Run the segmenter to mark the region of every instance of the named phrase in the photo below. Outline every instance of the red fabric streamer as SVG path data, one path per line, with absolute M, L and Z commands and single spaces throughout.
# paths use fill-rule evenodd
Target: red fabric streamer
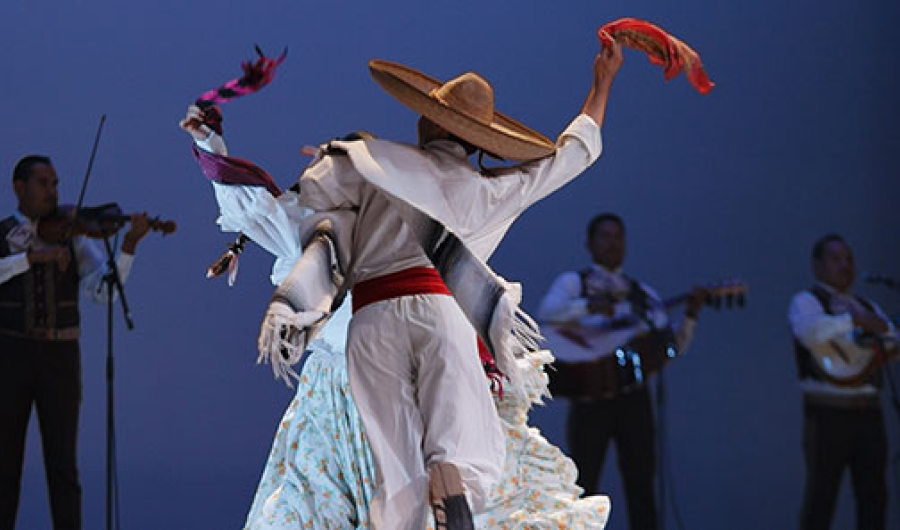
M 203 112 L 203 123 L 219 134 L 223 134 L 221 110 L 215 105 L 228 102 L 235 98 L 254 93 L 258 91 L 270 83 L 274 78 L 277 67 L 286 59 L 287 49 L 276 59 L 267 57 L 257 45 L 255 49 L 259 57 L 254 64 L 245 60 L 241 65 L 244 73 L 241 77 L 229 81 L 219 87 L 205 92 L 194 102 Z
M 207 91 L 198 98 L 196 102 L 201 108 L 208 105 L 226 103 L 232 99 L 256 92 L 267 85 L 273 80 L 277 67 L 286 59 L 286 50 L 276 59 L 266 57 L 257 45 L 256 50 L 259 57 L 254 64 L 246 60 L 241 64 L 244 73 L 241 77 L 227 82 L 218 88 Z
M 709 93 L 714 85 L 709 79 L 703 67 L 699 54 L 685 43 L 654 24 L 643 20 L 632 18 L 622 18 L 604 25 L 598 31 L 598 37 L 605 47 L 609 45 L 613 39 L 622 45 L 645 52 L 648 56 L 651 63 L 663 67 L 664 77 L 667 82 L 683 70 L 689 82 L 703 95 Z

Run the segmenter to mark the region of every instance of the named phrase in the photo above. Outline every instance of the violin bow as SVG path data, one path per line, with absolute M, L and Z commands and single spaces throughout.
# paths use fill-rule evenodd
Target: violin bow
M 105 114 L 101 115 L 97 131 L 95 136 L 85 175 L 83 179 L 78 200 L 74 207 L 72 214 L 73 219 L 77 217 L 79 212 L 82 208 L 86 192 L 87 186 L 92 170 L 106 118 Z M 71 238 L 72 232 L 71 227 L 65 230 L 63 239 L 67 240 Z
M 90 155 L 86 172 L 82 184 L 78 200 L 75 206 L 74 210 L 76 217 L 83 204 L 87 186 L 92 170 L 104 126 L 106 119 L 106 115 L 102 114 L 100 120 L 99 125 L 97 130 Z

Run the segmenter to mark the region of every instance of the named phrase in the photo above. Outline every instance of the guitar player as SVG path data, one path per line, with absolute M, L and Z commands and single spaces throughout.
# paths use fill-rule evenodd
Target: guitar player
M 586 246 L 594 262 L 588 269 L 576 272 L 565 272 L 556 279 L 540 305 L 538 316 L 550 347 L 557 358 L 557 369 L 571 362 L 586 388 L 563 388 L 550 379 L 554 395 L 571 398 L 567 429 L 569 452 L 579 471 L 578 483 L 588 495 L 595 494 L 609 441 L 616 442 L 619 467 L 623 481 L 630 527 L 634 530 L 654 530 L 659 527 L 654 487 L 656 466 L 654 413 L 649 390 L 639 368 L 637 377 L 630 373 L 627 383 L 618 376 L 600 375 L 596 381 L 584 381 L 584 374 L 591 373 L 578 367 L 601 356 L 615 366 L 615 355 L 624 353 L 626 344 L 638 333 L 657 338 L 670 354 L 683 350 L 691 341 L 699 312 L 706 298 L 705 292 L 698 288 L 687 297 L 684 317 L 676 326 L 672 325 L 662 301 L 650 287 L 627 276 L 622 269 L 626 251 L 625 224 L 617 214 L 605 213 L 593 218 L 588 225 Z M 579 336 L 578 331 L 589 328 L 593 330 L 590 336 Z M 601 384 L 608 376 L 616 380 L 611 385 Z
M 804 448 L 806 468 L 806 480 L 801 515 L 801 530 L 829 529 L 844 469 L 850 469 L 856 506 L 857 529 L 885 529 L 887 504 L 886 468 L 888 451 L 880 396 L 883 374 L 881 368 L 898 336 L 890 321 L 876 304 L 851 292 L 856 275 L 853 251 L 840 235 L 830 234 L 818 239 L 812 250 L 812 269 L 816 282 L 813 287 L 795 295 L 790 304 L 788 315 L 794 339 L 801 388 L 804 399 Z M 849 369 L 857 367 L 857 377 L 843 369 L 840 379 L 835 375 L 840 364 Z

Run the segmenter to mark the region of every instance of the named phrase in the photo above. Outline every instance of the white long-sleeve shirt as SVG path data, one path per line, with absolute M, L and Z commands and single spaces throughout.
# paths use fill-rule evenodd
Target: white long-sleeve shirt
M 430 266 L 430 262 L 396 211 L 385 192 L 406 202 L 439 221 L 461 239 L 474 254 L 485 261 L 492 254 L 516 218 L 530 206 L 578 176 L 599 157 L 602 149 L 600 129 L 588 115 L 579 115 L 559 137 L 556 154 L 535 161 L 498 170 L 493 177 L 485 177 L 469 163 L 465 150 L 456 142 L 438 140 L 421 147 L 377 140 L 338 143 L 348 151 L 348 156 L 325 157 L 309 167 L 300 178 L 300 204 L 317 211 L 354 208 L 358 210 L 361 221 L 356 227 L 353 254 L 356 265 L 356 280 L 363 280 L 415 266 Z
M 80 236 L 73 237 L 74 260 L 69 266 L 78 266 L 80 288 L 82 295 L 96 302 L 101 303 L 107 301 L 105 285 L 102 280 L 108 271 L 105 251 L 99 241 Z M 29 270 L 30 266 L 27 257 L 27 250 L 31 248 L 38 250 L 49 246 L 37 237 L 37 223 L 16 211 L 15 216 L 20 224 L 11 230 L 7 237 L 11 253 L 8 257 L 0 258 L 0 284 L 7 282 L 12 278 Z M 133 265 L 134 255 L 119 251 L 116 257 L 116 264 L 123 284 L 127 279 Z
M 433 141 L 423 148 L 383 141 L 351 142 L 346 145 L 365 150 L 346 156 L 329 156 L 313 162 L 300 178 L 300 195 L 287 191 L 277 198 L 263 188 L 212 183 L 220 206 L 219 223 L 224 231 L 241 231 L 279 258 L 273 270 L 273 283 L 279 283 L 299 255 L 300 248 L 298 223 L 313 210 L 357 209 L 361 218 L 378 221 L 358 223 L 353 252 L 357 281 L 416 266 L 432 266 L 385 195 L 363 177 L 354 162 L 370 154 L 377 159 L 378 167 L 396 184 L 404 186 L 399 195 L 446 225 L 480 258 L 485 259 L 494 251 L 513 222 L 525 209 L 573 179 L 598 158 L 603 150 L 600 129 L 588 115 L 579 115 L 559 137 L 557 151 L 554 155 L 532 162 L 498 170 L 495 177 L 485 178 L 469 163 L 464 149 L 457 142 Z M 196 142 L 200 148 L 223 155 L 228 151 L 220 136 L 213 133 L 205 140 Z M 415 152 L 417 156 L 396 155 L 407 149 Z M 389 149 L 392 156 L 379 156 Z
M 299 224 L 311 211 L 299 205 L 297 193 L 287 189 L 277 197 L 264 187 L 260 187 L 226 184 L 210 181 L 220 208 L 220 215 L 217 221 L 223 232 L 242 232 L 276 258 L 270 279 L 274 285 L 278 285 L 289 273 L 302 252 L 302 247 L 300 239 Z M 194 141 L 197 146 L 206 151 L 224 156 L 228 155 L 228 150 L 223 138 L 213 131 L 206 139 Z
M 363 178 L 348 157 L 333 156 L 314 161 L 300 178 L 301 195 L 287 191 L 276 197 L 263 187 L 258 187 L 212 183 L 220 210 L 219 224 L 223 231 L 242 232 L 276 257 L 271 278 L 278 285 L 287 275 L 302 252 L 299 223 L 314 210 L 357 209 L 360 216 L 374 221 L 358 223 L 354 249 L 355 277 L 358 281 L 415 266 L 432 266 L 421 247 L 383 193 Z M 428 212 L 444 222 L 483 260 L 492 253 L 514 220 L 530 205 L 551 193 L 580 174 L 601 155 L 602 147 L 600 128 L 589 116 L 579 115 L 559 137 L 557 153 L 537 161 L 499 170 L 496 177 L 484 178 L 469 164 L 464 149 L 456 142 L 436 141 L 423 148 L 408 146 L 420 153 L 424 150 L 431 165 L 431 175 L 419 175 L 419 184 L 427 186 L 412 192 L 418 202 L 426 202 Z M 221 136 L 212 133 L 204 140 L 195 141 L 198 147 L 212 153 L 228 155 L 227 147 Z M 346 327 L 346 315 L 338 314 L 335 325 L 326 325 L 321 334 L 327 338 L 333 330 Z M 392 168 L 391 176 L 396 177 L 405 171 L 401 168 Z
M 537 315 L 539 322 L 549 325 L 544 327 L 551 349 L 556 357 L 563 361 L 576 362 L 590 361 L 610 354 L 637 334 L 651 330 L 649 322 L 641 322 L 636 326 L 623 329 L 611 329 L 610 324 L 616 319 L 627 318 L 634 315 L 630 302 L 626 300 L 615 303 L 613 317 L 588 311 L 588 301 L 584 294 L 581 273 L 570 271 L 562 274 L 555 280 L 541 302 Z M 664 329 L 670 325 L 669 315 L 656 291 L 644 283 L 639 285 L 647 294 L 651 305 L 646 316 L 656 329 Z M 576 324 L 585 329 L 607 330 L 601 333 L 591 333 L 591 349 L 586 349 L 552 332 L 552 326 Z M 628 291 L 630 283 L 621 269 L 612 271 L 594 263 L 591 274 L 594 279 L 617 291 Z M 685 317 L 674 326 L 676 348 L 683 353 L 692 342 L 696 325 L 696 319 Z

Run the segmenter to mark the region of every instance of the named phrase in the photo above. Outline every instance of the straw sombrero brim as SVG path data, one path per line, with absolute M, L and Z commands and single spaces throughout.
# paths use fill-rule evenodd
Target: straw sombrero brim
M 433 90 L 442 86 L 442 82 L 407 66 L 384 60 L 374 59 L 369 62 L 370 72 L 377 83 L 392 96 L 415 112 L 429 119 L 453 134 L 490 153 L 506 159 L 524 161 L 539 159 L 555 153 L 556 146 L 550 139 L 538 132 L 495 110 L 491 124 L 483 123 L 430 96 Z

